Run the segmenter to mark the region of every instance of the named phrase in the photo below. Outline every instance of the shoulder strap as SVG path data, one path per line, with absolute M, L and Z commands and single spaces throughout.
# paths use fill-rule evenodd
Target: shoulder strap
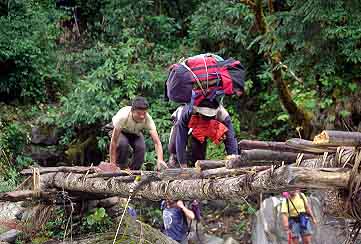
M 202 86 L 202 85 L 199 79 L 198 78 L 190 68 L 185 62 L 185 61 L 181 63 L 179 63 L 183 66 L 192 74 L 196 81 L 204 96 L 206 96 L 206 92 Z
M 304 205 L 305 209 L 306 207 L 306 201 L 305 197 L 307 197 L 302 193 L 299 194 L 303 201 Z
M 290 216 L 290 212 L 289 205 L 288 198 L 286 198 L 286 202 L 288 211 L 288 216 Z
M 297 209 L 291 199 L 288 199 L 291 203 L 293 207 L 296 211 L 299 216 L 299 213 Z

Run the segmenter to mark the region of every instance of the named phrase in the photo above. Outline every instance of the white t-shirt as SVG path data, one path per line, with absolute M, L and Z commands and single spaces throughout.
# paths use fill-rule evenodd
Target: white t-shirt
M 154 122 L 150 115 L 147 112 L 144 120 L 140 122 L 137 122 L 133 119 L 131 110 L 131 106 L 127 106 L 122 108 L 117 112 L 117 113 L 112 119 L 113 125 L 115 128 L 120 129 L 125 132 L 140 135 L 141 131 L 145 129 L 152 130 L 156 130 L 156 127 Z

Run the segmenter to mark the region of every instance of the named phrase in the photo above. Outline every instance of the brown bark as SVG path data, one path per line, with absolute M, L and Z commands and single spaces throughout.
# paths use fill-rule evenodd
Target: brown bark
M 296 149 L 301 150 L 308 152 L 318 154 L 316 153 L 322 154 L 325 152 L 336 152 L 337 148 L 338 147 L 327 146 L 321 145 L 317 145 L 312 142 L 313 141 L 296 138 L 293 138 L 286 141 L 286 145 Z
M 225 166 L 226 160 L 199 160 L 195 163 L 195 167 L 200 169 L 202 170 L 218 168 L 223 167 Z
M 278 90 L 279 96 L 281 103 L 290 116 L 292 122 L 300 129 L 299 131 L 303 138 L 310 139 L 313 127 L 311 122 L 313 115 L 307 112 L 303 109 L 297 105 L 293 99 L 287 83 L 283 78 L 282 74 L 282 70 L 280 66 L 282 57 L 280 51 L 272 51 L 271 46 L 269 50 L 265 52 L 264 56 L 268 58 L 272 65 L 272 73 L 273 81 Z M 269 36 L 269 27 L 264 14 L 263 5 L 263 1 L 261 0 L 249 1 L 245 0 L 241 0 L 241 2 L 249 6 L 253 10 L 255 17 L 257 26 L 259 30 L 260 35 Z M 270 42 L 276 42 L 276 37 L 272 35 Z
M 287 167 L 283 166 L 273 171 L 271 169 L 262 171 L 258 173 L 250 174 L 234 177 L 210 179 L 180 180 L 151 182 L 145 185 L 138 190 L 135 197 L 153 200 L 168 199 L 181 199 L 185 200 L 196 199 L 238 199 L 247 195 L 262 192 L 278 192 L 298 188 L 321 189 L 325 189 L 346 188 L 350 175 L 350 171 L 343 169 L 317 169 L 298 167 Z M 131 189 L 135 187 L 137 183 L 126 183 L 115 178 L 108 179 L 90 178 L 84 179 L 83 174 L 68 174 L 60 172 L 58 173 L 50 173 L 42 176 L 43 190 L 54 188 L 63 189 L 67 191 L 79 191 L 98 194 L 104 194 L 117 195 L 123 197 L 129 197 Z
M 281 68 L 277 66 L 279 66 L 281 59 L 281 52 L 277 52 L 271 55 L 272 69 L 272 75 L 274 83 L 278 90 L 279 96 L 281 103 L 288 113 L 293 123 L 301 129 L 299 131 L 303 138 L 310 139 L 312 131 L 312 126 L 311 122 L 313 114 L 307 113 L 304 109 L 298 106 L 292 98 L 291 91 L 289 90 L 287 82 L 283 79 L 282 72 Z
M 240 175 L 249 173 L 253 173 L 265 170 L 270 168 L 270 166 L 255 166 L 253 167 L 247 167 L 235 169 L 228 169 L 224 167 L 210 169 L 204 170 L 201 172 L 202 178 L 221 177 L 228 177 Z
M 40 174 L 56 172 L 64 172 L 83 173 L 87 173 L 89 170 L 89 173 L 93 173 L 97 172 L 97 171 L 96 167 L 88 167 L 78 166 L 70 167 L 63 166 L 59 167 L 43 167 L 39 168 L 39 172 Z M 21 174 L 26 175 L 34 174 L 32 169 L 25 169 L 21 171 Z
M 259 163 L 263 165 L 268 164 L 270 165 L 276 162 L 283 162 L 288 164 L 296 162 L 297 158 L 302 155 L 298 153 L 288 152 L 282 152 L 269 150 L 255 149 L 253 150 L 245 150 L 241 151 L 240 155 L 238 155 L 233 159 L 226 162 L 226 168 L 237 168 L 247 166 L 253 166 Z M 303 154 L 302 159 L 308 159 L 316 157 L 314 154 Z
M 298 153 L 303 152 L 302 150 L 292 147 L 288 145 L 287 146 L 285 142 L 267 141 L 266 141 L 246 140 L 240 140 L 238 144 L 240 150 L 245 150 L 260 149 L 277 151 L 290 152 L 294 152 Z
M 361 133 L 359 132 L 336 131 L 330 130 L 324 130 L 323 132 L 318 135 L 314 137 L 313 143 L 317 145 L 336 146 L 341 146 L 339 145 L 346 146 L 357 146 L 361 145 Z
M 54 200 L 56 196 L 56 192 L 41 192 L 37 193 L 31 190 L 21 190 L 23 191 L 18 191 L 10 192 L 0 193 L 0 200 L 3 201 L 10 201 L 14 202 L 21 201 L 36 199 L 49 200 Z

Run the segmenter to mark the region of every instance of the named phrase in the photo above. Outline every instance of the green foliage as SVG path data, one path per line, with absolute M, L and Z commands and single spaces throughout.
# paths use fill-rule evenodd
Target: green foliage
M 234 224 L 233 229 L 238 233 L 242 233 L 246 230 L 247 226 L 247 223 L 244 221 L 242 221 L 238 224 Z
M 244 4 L 224 1 L 211 0 L 203 2 L 191 17 L 190 30 L 190 39 L 199 45 L 201 52 L 213 52 L 227 56 L 238 54 L 243 52 L 247 37 L 247 32 L 253 21 L 253 17 L 249 9 Z
M 55 49 L 56 39 L 60 32 L 56 25 L 61 15 L 54 8 L 52 1 L 43 1 L 41 2 L 30 0 L 24 1 L 9 1 L 7 5 L 6 14 L 0 16 L 0 24 L 2 32 L 0 39 L 0 64 L 2 67 L 2 72 L 0 72 L 0 93 L 5 101 L 17 98 L 24 100 L 37 101 L 43 101 L 54 96 L 56 92 L 63 86 L 63 76 L 61 70 L 57 69 L 57 59 Z
M 67 216 L 63 208 L 57 208 L 53 214 L 51 219 L 46 223 L 43 230 L 39 235 L 40 237 L 44 237 L 61 239 L 64 237 L 64 233 L 68 219 L 66 218 Z
M 112 223 L 111 219 L 107 214 L 104 208 L 98 208 L 92 213 L 88 213 L 88 214 L 85 219 L 85 221 L 83 221 L 82 228 L 84 231 L 97 232 L 101 232 L 108 231 Z
M 160 228 L 163 222 L 162 211 L 160 208 L 160 204 L 161 203 L 157 202 L 158 205 L 148 205 L 144 206 L 144 204 L 140 206 L 136 209 L 138 210 L 139 208 L 139 212 L 138 219 L 143 222 L 150 224 L 152 226 L 154 226 Z
M 107 151 L 109 140 L 100 131 L 100 127 L 109 122 L 118 109 L 128 104 L 135 95 L 142 95 L 148 98 L 152 105 L 150 113 L 155 121 L 165 152 L 171 126 L 170 115 L 177 105 L 162 101 L 163 83 L 166 78 L 168 66 L 181 58 L 204 52 L 213 52 L 226 57 L 231 56 L 242 61 L 247 69 L 246 93 L 244 99 L 226 98 L 225 105 L 230 114 L 238 138 L 255 138 L 267 140 L 280 140 L 297 135 L 288 113 L 282 108 L 276 88 L 273 83 L 271 65 L 263 53 L 271 54 L 280 50 L 283 65 L 279 64 L 296 104 L 311 113 L 321 114 L 337 108 L 337 113 L 329 116 L 328 122 L 335 124 L 337 119 L 357 118 L 354 114 L 357 109 L 349 106 L 348 95 L 357 93 L 360 74 L 360 17 L 357 10 L 361 5 L 358 1 L 334 1 L 288 0 L 271 13 L 264 7 L 269 33 L 260 37 L 252 10 L 242 3 L 212 0 L 204 1 L 159 1 L 143 0 L 139 1 L 119 0 L 96 1 L 76 0 L 78 22 L 81 36 L 76 43 L 67 43 L 63 46 L 58 44 L 61 22 L 73 20 L 73 15 L 63 9 L 56 9 L 53 1 L 9 1 L 0 10 L 0 24 L 4 34 L 0 38 L 0 63 L 5 70 L 0 70 L 0 95 L 4 94 L 8 97 L 45 101 L 50 98 L 60 98 L 60 103 L 48 105 L 40 121 L 47 124 L 55 124 L 65 130 L 61 143 L 67 144 L 85 133 L 94 133 L 98 140 L 98 146 L 103 152 Z M 148 169 L 154 168 L 155 156 L 151 139 L 146 136 Z M 208 158 L 223 158 L 224 147 L 209 145 Z M 23 156 L 16 159 L 12 155 L 22 155 L 21 149 L 19 154 L 5 152 L 12 160 L 16 160 L 20 168 L 29 163 Z M 70 89 L 65 91 L 62 86 L 68 78 Z M 296 81 L 293 73 L 301 79 Z M 20 147 L 21 143 L 14 143 Z
M 112 221 L 103 208 L 98 208 L 91 212 L 87 213 L 83 219 L 73 219 L 69 223 L 70 215 L 73 214 L 75 217 L 75 213 L 70 213 L 62 208 L 57 208 L 53 213 L 50 219 L 44 226 L 41 231 L 32 237 L 32 241 L 36 240 L 39 243 L 51 239 L 56 239 L 63 240 L 66 227 L 69 235 L 70 228 L 69 224 L 72 224 L 72 233 L 74 236 L 80 233 L 88 232 L 95 233 L 103 232 L 108 231 L 112 225 Z
M 144 47 L 145 43 L 143 39 L 138 39 L 132 38 L 125 42 L 121 42 L 113 46 L 108 46 L 102 43 L 98 43 L 94 48 L 94 51 L 85 51 L 83 56 L 79 56 L 85 61 L 86 68 L 89 72 L 77 83 L 72 92 L 61 98 L 61 107 L 57 109 L 50 108 L 47 115 L 43 120 L 51 123 L 55 123 L 59 126 L 68 130 L 74 128 L 80 129 L 91 126 L 99 126 L 110 121 L 113 115 L 117 112 L 119 108 L 129 104 L 129 100 L 136 95 L 142 94 L 145 96 L 154 92 L 160 85 L 155 79 L 159 74 L 155 67 L 139 61 L 147 51 Z M 90 63 L 86 61 L 89 53 L 93 53 L 96 57 L 94 57 L 94 62 Z M 64 139 L 64 142 L 69 142 L 74 134 L 71 132 L 66 132 L 68 139 Z M 49 117 L 54 118 L 49 121 Z
M 225 158 L 225 150 L 224 143 L 217 145 L 208 140 L 207 153 L 207 159 L 222 160 Z
M 17 171 L 22 169 L 28 166 L 33 163 L 31 158 L 23 155 L 25 147 L 28 143 L 28 137 L 26 129 L 23 124 L 17 123 L 11 123 L 9 124 L 0 124 L 0 129 L 2 132 L 0 135 L 0 181 L 1 179 L 0 187 L 0 191 L 9 191 L 13 189 L 19 182 L 21 178 Z

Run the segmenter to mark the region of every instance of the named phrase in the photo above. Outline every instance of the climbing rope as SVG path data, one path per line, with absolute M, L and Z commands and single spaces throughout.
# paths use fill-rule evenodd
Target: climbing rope
M 40 192 L 41 188 L 40 183 L 40 172 L 39 168 L 32 168 L 33 178 L 33 197 L 35 198 L 39 198 L 40 196 Z
M 121 225 L 126 211 L 127 211 L 129 203 L 131 199 L 131 195 L 130 194 L 128 198 L 122 214 L 120 221 L 118 225 L 116 233 L 114 237 L 113 244 L 117 243 L 116 242 L 116 241 L 120 228 Z M 132 189 L 130 189 L 130 193 L 132 193 Z

